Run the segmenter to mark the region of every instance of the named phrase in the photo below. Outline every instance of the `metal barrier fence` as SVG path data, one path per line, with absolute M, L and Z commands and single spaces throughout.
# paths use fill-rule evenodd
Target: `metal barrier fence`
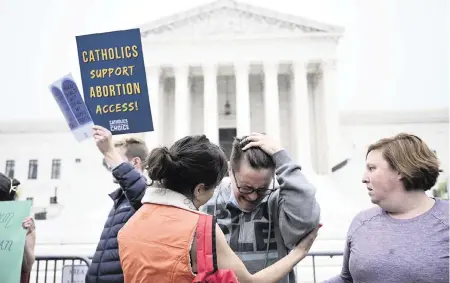
M 314 283 L 316 283 L 316 257 L 328 257 L 332 258 L 336 256 L 343 256 L 343 252 L 313 252 L 315 253 L 310 253 L 309 252 L 308 257 L 312 257 L 312 261 L 313 277 Z
M 51 283 L 49 282 L 58 283 L 83 283 L 84 281 L 85 273 L 79 274 L 75 274 L 81 270 L 87 271 L 90 264 L 90 258 L 73 256 L 37 256 L 31 275 L 30 283 Z M 325 257 L 332 258 L 336 256 L 343 256 L 343 252 L 312 252 L 307 255 L 312 258 L 312 272 L 314 283 L 317 283 L 316 274 L 316 258 Z M 70 263 L 67 266 L 66 262 Z
M 71 256 L 37 256 L 36 261 L 33 267 L 30 278 L 30 283 L 51 283 L 49 282 L 58 283 L 71 283 L 80 282 L 79 277 L 83 278 L 81 282 L 84 282 L 84 275 L 91 262 L 87 257 Z M 77 272 L 85 273 L 83 274 L 77 274 Z

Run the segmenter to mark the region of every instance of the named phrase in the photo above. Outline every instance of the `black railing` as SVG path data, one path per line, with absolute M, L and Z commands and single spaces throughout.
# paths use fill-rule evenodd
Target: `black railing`
M 30 283 L 48 283 L 52 282 L 54 283 L 58 283 L 62 282 L 63 272 L 64 266 L 69 269 L 70 278 L 66 279 L 71 281 L 64 281 L 64 283 L 70 282 L 74 282 L 74 277 L 78 275 L 74 272 L 76 266 L 84 266 L 88 267 L 90 265 L 90 261 L 87 257 L 71 256 L 36 256 L 36 262 L 34 263 L 30 278 Z
M 332 258 L 336 256 L 343 256 L 343 252 L 312 252 L 308 254 L 308 257 L 312 257 L 312 261 L 313 277 L 314 283 L 316 283 L 316 257 L 328 257 Z
M 84 266 L 89 267 L 91 258 L 86 257 L 68 256 L 38 256 L 34 265 L 31 276 L 30 283 L 58 283 L 62 282 L 63 272 L 63 266 L 69 267 L 70 270 L 73 271 L 75 266 L 83 265 Z M 312 272 L 314 283 L 317 283 L 316 272 L 316 258 L 323 257 L 327 257 L 332 258 L 338 256 L 343 256 L 343 252 L 312 252 L 307 255 L 312 258 Z M 74 276 L 77 276 L 72 272 L 70 272 L 72 278 L 62 283 L 67 283 L 74 282 Z

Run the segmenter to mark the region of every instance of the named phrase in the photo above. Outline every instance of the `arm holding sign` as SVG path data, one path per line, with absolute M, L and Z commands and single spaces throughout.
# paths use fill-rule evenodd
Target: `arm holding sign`
M 127 198 L 132 206 L 137 210 L 142 206 L 142 199 L 145 193 L 147 186 L 147 182 L 145 177 L 137 170 L 133 167 L 131 163 L 125 162 L 115 168 L 112 172 L 114 177 L 120 185 Z
M 106 163 L 112 168 L 112 173 L 115 179 L 120 185 L 127 198 L 132 206 L 137 210 L 142 205 L 141 201 L 147 187 L 147 180 L 137 168 L 141 168 L 142 160 L 136 161 L 135 159 L 127 156 L 122 156 L 117 149 L 113 145 L 111 132 L 100 126 L 94 126 L 94 138 L 100 151 L 101 151 L 105 158 Z
M 22 266 L 22 272 L 31 272 L 31 270 L 35 260 L 35 251 L 34 253 L 36 240 L 35 227 L 34 221 L 31 217 L 27 217 L 22 223 L 23 228 L 27 230 L 23 259 Z
M 100 126 L 94 126 L 93 128 L 94 132 L 93 136 L 97 146 L 102 154 L 104 155 L 106 163 L 112 168 L 116 168 L 117 167 L 126 161 L 119 153 L 114 147 L 112 139 L 112 135 L 110 131 Z

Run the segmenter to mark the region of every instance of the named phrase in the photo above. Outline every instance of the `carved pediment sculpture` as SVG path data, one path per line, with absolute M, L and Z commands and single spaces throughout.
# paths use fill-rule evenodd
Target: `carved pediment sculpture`
M 271 11 L 231 1 L 217 1 L 203 7 L 199 7 L 195 9 L 160 20 L 141 27 L 141 31 L 143 38 L 178 37 L 212 37 L 226 35 L 251 35 L 266 34 L 293 33 L 341 33 L 341 28 L 306 20 L 302 18 L 284 15 Z

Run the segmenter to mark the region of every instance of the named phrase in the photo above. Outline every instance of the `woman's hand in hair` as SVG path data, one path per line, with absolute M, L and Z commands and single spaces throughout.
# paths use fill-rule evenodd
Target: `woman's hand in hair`
M 248 142 L 249 143 L 245 145 L 242 150 L 244 151 L 248 149 L 253 147 L 257 147 L 261 149 L 269 155 L 271 156 L 280 151 L 283 149 L 279 142 L 278 142 L 274 139 L 271 137 L 264 134 L 258 133 L 252 133 L 243 140 L 242 139 L 241 144 L 244 144 Z

